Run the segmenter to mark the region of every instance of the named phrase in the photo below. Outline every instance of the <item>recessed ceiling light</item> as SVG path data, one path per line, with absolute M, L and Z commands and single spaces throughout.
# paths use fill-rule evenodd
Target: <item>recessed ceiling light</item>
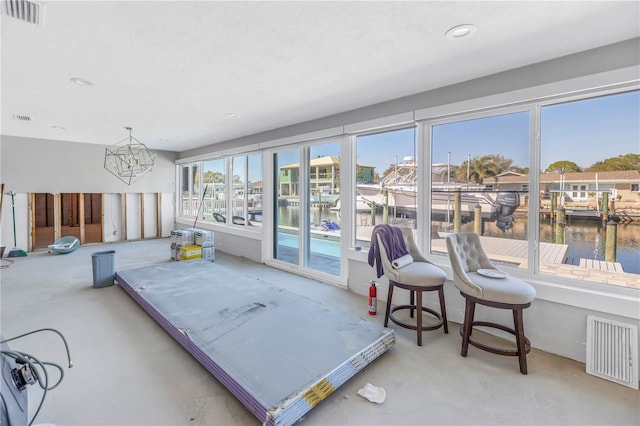
M 445 36 L 448 39 L 458 39 L 466 37 L 472 35 L 477 30 L 476 26 L 469 24 L 464 24 L 453 27 L 446 31 Z
M 236 113 L 235 113 L 229 112 L 231 113 L 227 113 L 224 115 L 228 118 L 237 118 L 240 116 Z
M 76 84 L 83 86 L 91 86 L 94 84 L 90 81 L 82 78 L 71 78 L 70 81 Z

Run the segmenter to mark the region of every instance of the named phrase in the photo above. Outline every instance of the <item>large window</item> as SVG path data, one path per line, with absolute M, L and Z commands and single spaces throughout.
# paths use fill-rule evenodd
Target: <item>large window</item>
M 206 221 L 219 222 L 225 223 L 226 219 L 226 211 L 227 207 L 226 198 L 226 162 L 224 158 L 203 161 L 203 184 L 206 191 L 202 212 L 202 219 Z
M 500 265 L 518 272 L 626 286 L 637 288 L 640 282 L 640 94 L 637 90 L 603 96 L 526 102 L 509 108 L 453 114 L 445 107 L 446 116 L 437 108 L 425 110 L 419 129 L 427 143 L 417 146 L 417 126 L 354 135 L 352 150 L 346 151 L 347 139 L 310 142 L 270 149 L 274 174 L 267 179 L 274 205 L 267 215 L 273 228 L 273 258 L 282 263 L 337 276 L 343 276 L 341 255 L 347 246 L 369 247 L 373 226 L 383 223 L 412 227 L 421 226 L 425 251 L 446 264 L 444 237 L 453 232 L 478 232 L 489 257 Z M 261 226 L 263 210 L 262 153 L 254 153 L 178 165 L 180 216 L 193 218 L 203 204 L 201 220 L 232 226 Z M 349 156 L 348 164 L 341 164 L 341 153 Z M 351 186 L 346 192 L 340 185 L 345 181 Z M 346 245 L 343 235 L 354 237 Z M 353 213 L 341 218 L 341 211 Z
M 199 214 L 199 221 L 203 222 L 234 225 L 239 226 L 260 226 L 262 222 L 262 154 L 252 154 L 232 157 L 225 157 L 210 159 L 178 166 L 179 174 L 180 202 L 179 212 L 181 217 L 195 218 Z
M 373 227 L 377 224 L 390 224 L 415 228 L 417 215 L 418 167 L 416 160 L 416 128 L 411 128 L 358 136 L 356 140 L 356 156 L 355 169 L 356 191 L 355 208 L 356 246 L 369 247 Z
M 196 216 L 199 203 L 199 176 L 198 171 L 199 163 L 190 163 L 179 166 L 179 180 L 180 196 L 179 201 L 180 205 L 179 210 L 181 216 L 192 218 Z
M 447 253 L 443 238 L 451 232 L 475 232 L 481 235 L 483 246 L 492 260 L 508 266 L 528 267 L 528 192 L 522 188 L 528 188 L 530 113 L 526 111 L 434 125 L 432 129 L 431 200 L 431 253 Z
M 475 232 L 481 235 L 484 247 L 492 260 L 506 267 L 517 267 L 544 274 L 617 285 L 637 287 L 640 268 L 640 198 L 634 190 L 640 182 L 640 92 L 634 91 L 552 104 L 532 104 L 517 112 L 428 122 L 425 129 L 431 129 L 430 252 L 436 254 L 447 253 L 443 237 L 452 232 Z M 532 178 L 530 171 L 532 164 L 540 168 Z M 539 121 L 530 119 L 539 107 Z M 539 152 L 539 158 L 530 158 L 530 152 Z
M 541 163 L 540 184 L 541 204 L 540 241 L 560 247 L 563 265 L 576 265 L 574 268 L 564 266 L 561 273 L 585 280 L 625 285 L 640 272 L 640 219 L 637 213 L 640 209 L 640 197 L 631 189 L 640 182 L 640 91 L 629 92 L 541 107 Z M 558 269 L 541 258 L 540 267 L 542 273 L 557 273 Z

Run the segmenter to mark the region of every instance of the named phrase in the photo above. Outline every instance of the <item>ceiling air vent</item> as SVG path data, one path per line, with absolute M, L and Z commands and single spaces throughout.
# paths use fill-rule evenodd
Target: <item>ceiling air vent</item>
M 2 0 L 3 5 L 2 10 L 5 15 L 18 19 L 22 21 L 38 25 L 42 25 L 43 21 L 43 6 L 35 2 L 24 0 Z

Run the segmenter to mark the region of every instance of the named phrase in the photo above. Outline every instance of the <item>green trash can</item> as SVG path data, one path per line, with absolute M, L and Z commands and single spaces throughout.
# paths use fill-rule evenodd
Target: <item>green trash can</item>
M 92 252 L 93 280 L 93 287 L 96 288 L 110 286 L 114 284 L 115 268 L 115 250 L 108 250 L 110 251 Z

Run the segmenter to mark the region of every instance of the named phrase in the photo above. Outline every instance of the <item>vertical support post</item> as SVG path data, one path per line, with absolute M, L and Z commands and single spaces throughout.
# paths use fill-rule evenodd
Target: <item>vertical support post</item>
M 145 227 L 144 214 L 145 216 L 144 209 L 144 193 L 139 193 L 140 207 L 140 221 L 141 235 L 141 239 L 144 239 L 145 237 L 144 231 Z
M 383 219 L 382 217 L 383 224 L 388 224 L 388 191 L 387 189 L 383 189 Z
M 551 194 L 550 219 L 550 225 L 554 223 L 556 208 L 557 210 L 557 194 L 559 193 L 553 192 Z
M 100 222 L 101 226 L 100 227 L 100 237 L 99 241 L 104 243 L 105 215 L 104 207 L 105 203 L 105 198 L 104 193 L 100 193 Z
M 30 227 L 31 231 L 30 233 L 31 237 L 29 246 L 27 251 L 30 251 L 36 247 L 36 213 L 36 193 L 30 193 L 29 195 Z M 2 202 L 1 200 L 3 195 L 4 189 L 4 184 L 1 184 L 2 189 L 0 189 L 0 218 L 1 216 L 1 210 Z
M 54 194 L 54 215 L 53 219 L 54 223 L 54 241 L 61 237 L 62 227 L 62 199 L 60 193 Z
M 557 216 L 555 228 L 555 240 L 556 244 L 564 244 L 564 229 L 566 226 L 566 218 L 565 209 L 562 207 L 557 210 Z
M 80 239 L 80 244 L 84 244 L 86 240 L 85 214 L 85 193 L 78 193 L 78 222 L 80 233 L 79 231 L 80 236 L 79 241 Z
M 481 207 L 479 204 L 475 206 L 474 211 L 474 232 L 479 235 L 481 236 L 482 234 L 482 224 L 483 220 L 482 219 Z
M 617 223 L 613 221 L 609 221 L 606 225 L 606 231 L 605 254 L 605 261 L 610 262 L 616 262 L 617 252 Z
M 162 208 L 161 210 L 162 202 L 162 193 L 158 192 L 157 194 L 156 192 L 156 236 L 159 238 L 163 237 L 162 232 Z
M 609 193 L 605 191 L 602 195 L 602 222 L 604 227 L 608 221 L 609 212 L 608 207 L 609 206 L 608 199 Z
M 376 225 L 376 204 L 373 200 L 373 202 L 371 202 L 371 214 L 370 212 L 371 218 L 371 225 L 374 226 Z
M 454 233 L 458 233 L 461 232 L 461 188 L 456 188 L 454 192 Z
M 614 215 L 615 213 L 615 199 L 611 199 L 609 202 L 609 215 L 610 217 Z
M 121 193 L 121 226 L 122 228 L 120 241 L 126 241 L 127 239 L 127 194 L 125 193 Z

